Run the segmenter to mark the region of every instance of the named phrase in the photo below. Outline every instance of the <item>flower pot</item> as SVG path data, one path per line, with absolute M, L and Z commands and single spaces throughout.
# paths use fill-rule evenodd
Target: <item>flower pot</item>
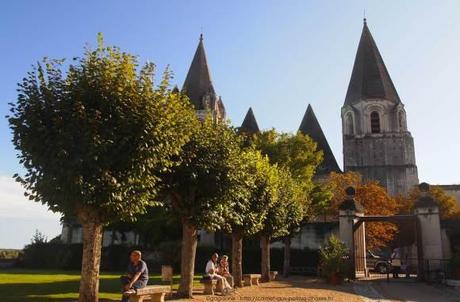
M 328 278 L 327 282 L 333 285 L 338 285 L 343 283 L 343 277 L 338 273 L 332 273 Z

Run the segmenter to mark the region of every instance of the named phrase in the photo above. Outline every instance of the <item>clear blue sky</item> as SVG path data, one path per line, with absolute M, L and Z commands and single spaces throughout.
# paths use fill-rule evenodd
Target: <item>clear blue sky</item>
M 59 233 L 58 215 L 49 214 L 45 207 L 24 200 L 20 188 L 11 181 L 10 176 L 21 169 L 16 160 L 7 121 L 2 117 L 8 113 L 8 103 L 16 99 L 16 84 L 26 73 L 32 64 L 44 56 L 59 58 L 70 58 L 81 55 L 85 44 L 95 45 L 97 32 L 104 33 L 106 44 L 116 45 L 139 56 L 142 61 L 150 60 L 157 64 L 161 72 L 169 63 L 175 74 L 175 83 L 181 86 L 195 50 L 200 32 L 204 33 L 206 50 L 216 90 L 223 98 L 229 116 L 235 125 L 240 124 L 249 106 L 253 107 L 257 120 L 262 128 L 275 128 L 285 131 L 296 131 L 309 102 L 312 105 L 340 165 L 342 160 L 340 108 L 343 103 L 362 27 L 362 17 L 365 8 L 369 27 L 380 50 L 408 114 L 408 126 L 414 137 L 420 180 L 438 184 L 460 183 L 458 115 L 460 108 L 460 1 L 310 1 L 304 0 L 272 1 L 266 0 L 214 1 L 183 0 L 179 1 L 16 1 L 0 2 L 0 143 L 0 247 L 22 247 L 32 236 L 36 228 L 44 232 L 51 238 Z

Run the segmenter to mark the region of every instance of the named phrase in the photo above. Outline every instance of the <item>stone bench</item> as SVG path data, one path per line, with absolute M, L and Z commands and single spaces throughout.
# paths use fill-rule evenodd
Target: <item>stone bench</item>
M 275 280 L 277 275 L 278 275 L 278 271 L 270 271 L 270 281 L 273 280 Z
M 200 281 L 200 283 L 204 284 L 204 294 L 207 295 L 214 295 L 214 287 L 215 289 L 215 286 L 217 291 L 218 280 L 216 279 L 206 278 L 202 278 Z
M 141 302 L 145 300 L 143 299 L 149 300 L 152 302 L 164 302 L 164 297 L 166 293 L 171 291 L 171 287 L 169 286 L 155 285 L 151 285 L 137 290 L 136 293 L 129 295 L 129 301 L 132 302 Z
M 259 281 L 261 277 L 261 274 L 243 274 L 244 285 L 246 286 L 259 285 Z

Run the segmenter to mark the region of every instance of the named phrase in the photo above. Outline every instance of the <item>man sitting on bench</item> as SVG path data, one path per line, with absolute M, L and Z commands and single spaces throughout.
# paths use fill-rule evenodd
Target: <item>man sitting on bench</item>
M 130 255 L 130 262 L 128 266 L 128 272 L 127 276 L 122 276 L 120 277 L 123 288 L 123 293 L 122 302 L 129 302 L 129 295 L 136 293 L 136 290 L 142 288 L 146 286 L 148 281 L 148 269 L 146 264 L 141 258 L 141 252 L 137 250 L 133 250 Z
M 214 253 L 211 258 L 207 263 L 205 271 L 207 276 L 208 276 L 212 279 L 217 279 L 222 285 L 222 295 L 226 295 L 232 292 L 232 288 L 226 279 L 226 278 L 218 274 L 218 266 L 217 268 L 218 262 L 218 254 Z

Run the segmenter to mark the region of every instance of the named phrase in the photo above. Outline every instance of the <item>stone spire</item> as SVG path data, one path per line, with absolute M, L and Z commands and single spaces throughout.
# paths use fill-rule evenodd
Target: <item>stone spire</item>
M 252 108 L 250 107 L 239 130 L 241 132 L 243 132 L 249 134 L 255 134 L 260 132 L 260 130 L 257 122 L 253 112 Z
M 302 134 L 310 136 L 317 144 L 317 149 L 323 151 L 324 158 L 318 169 L 318 174 L 328 174 L 333 171 L 336 172 L 341 172 L 334 155 L 323 132 L 319 123 L 315 115 L 311 105 L 309 104 L 306 112 L 300 125 L 299 130 Z
M 203 40 L 203 34 L 200 35 L 199 43 L 194 56 L 182 88 L 182 92 L 186 94 L 195 108 L 200 119 L 202 119 L 209 114 L 211 114 L 213 119 L 217 121 L 221 121 L 225 119 L 226 114 L 225 107 L 222 100 L 216 93 L 213 86 L 207 61 Z
M 355 59 L 354 65 L 345 100 L 345 105 L 351 105 L 361 100 L 372 99 L 384 99 L 396 103 L 401 102 L 397 92 L 392 81 L 375 42 L 367 25 L 365 18 L 362 32 Z
M 182 88 L 183 92 L 188 96 L 194 106 L 198 110 L 204 109 L 202 102 L 203 97 L 208 93 L 215 94 L 214 88 L 212 83 L 203 41 L 203 34 L 200 35 L 199 43 L 194 56 Z

